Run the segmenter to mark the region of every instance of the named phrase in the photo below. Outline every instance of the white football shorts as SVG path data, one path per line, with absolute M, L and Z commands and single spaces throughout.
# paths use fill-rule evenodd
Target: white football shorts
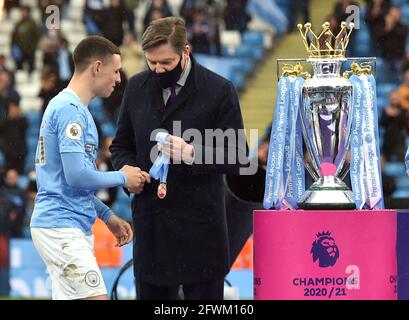
M 31 233 L 34 244 L 45 263 L 52 282 L 52 300 L 63 300 L 82 299 L 107 294 L 104 282 L 94 254 L 94 246 L 93 235 L 87 237 L 81 230 L 74 228 L 31 228 Z

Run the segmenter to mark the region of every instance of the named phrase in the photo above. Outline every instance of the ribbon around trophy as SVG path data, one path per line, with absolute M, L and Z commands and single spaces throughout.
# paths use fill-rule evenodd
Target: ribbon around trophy
M 160 151 L 158 156 L 149 171 L 149 175 L 153 178 L 160 181 L 157 192 L 158 198 L 161 199 L 165 198 L 167 193 L 167 184 L 166 184 L 169 167 L 170 160 L 169 156 Z M 156 134 L 155 140 L 160 146 L 160 144 L 164 145 L 169 143 L 168 138 L 169 134 L 164 132 L 160 132 Z
M 351 129 L 351 148 L 350 175 L 355 204 L 358 210 L 363 209 L 383 209 L 384 207 L 382 188 L 382 182 L 379 144 L 377 143 L 379 135 L 377 107 L 376 100 L 376 83 L 373 75 L 362 74 L 358 75 L 352 75 L 349 79 L 352 83 L 354 88 L 353 93 L 353 121 Z
M 296 209 L 298 197 L 299 199 L 305 190 L 305 182 L 303 158 L 301 124 L 299 114 L 299 110 L 302 98 L 301 91 L 304 79 L 302 77 L 288 76 L 282 76 L 278 84 L 277 97 L 275 112 L 275 116 L 271 132 L 266 173 L 266 185 L 263 204 L 265 209 Z

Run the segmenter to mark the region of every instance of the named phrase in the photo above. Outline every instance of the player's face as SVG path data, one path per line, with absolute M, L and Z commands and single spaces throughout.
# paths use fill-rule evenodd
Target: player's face
M 120 70 L 122 66 L 121 62 L 121 58 L 119 54 L 115 54 L 110 58 L 105 60 L 105 62 L 101 62 L 95 66 L 95 75 L 94 86 L 96 95 L 105 98 L 110 96 L 114 90 L 115 86 L 120 83 Z

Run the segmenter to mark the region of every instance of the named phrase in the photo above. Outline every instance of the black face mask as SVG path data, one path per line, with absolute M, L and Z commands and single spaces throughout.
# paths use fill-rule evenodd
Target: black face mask
M 181 57 L 179 62 L 174 69 L 160 73 L 155 73 L 157 72 L 151 70 L 153 76 L 160 86 L 161 88 L 165 89 L 167 88 L 175 85 L 179 79 L 181 74 L 182 74 L 182 67 L 181 63 L 182 59 Z

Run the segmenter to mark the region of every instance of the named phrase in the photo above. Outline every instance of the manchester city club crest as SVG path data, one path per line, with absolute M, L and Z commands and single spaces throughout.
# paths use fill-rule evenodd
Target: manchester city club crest
M 85 277 L 85 281 L 88 286 L 93 287 L 97 287 L 100 283 L 100 278 L 99 274 L 95 271 L 90 271 L 86 273 Z

